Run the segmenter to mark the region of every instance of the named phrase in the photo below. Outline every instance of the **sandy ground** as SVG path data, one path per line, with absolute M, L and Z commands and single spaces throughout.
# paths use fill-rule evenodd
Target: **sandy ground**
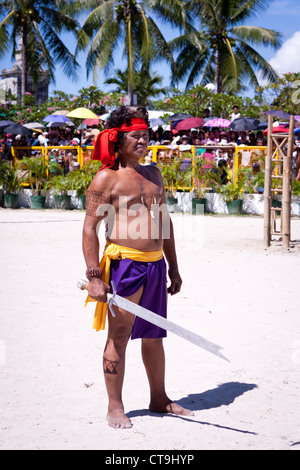
M 267 250 L 263 248 L 263 218 L 255 217 L 173 215 L 179 262 L 184 283 L 181 293 L 169 300 L 169 319 L 190 329 L 223 347 L 223 352 L 231 361 L 226 362 L 172 334 L 165 341 L 167 370 L 166 381 L 168 394 L 177 402 L 196 411 L 193 417 L 178 417 L 148 412 L 149 395 L 148 385 L 140 354 L 140 341 L 131 341 L 128 347 L 127 366 L 124 388 L 124 404 L 134 426 L 128 430 L 116 430 L 108 427 L 105 419 L 107 402 L 102 372 L 102 354 L 107 333 L 97 333 L 91 328 L 94 306 L 83 307 L 85 293 L 76 288 L 77 279 L 84 276 L 85 267 L 81 249 L 81 234 L 84 215 L 82 211 L 30 210 L 2 210 L 0 214 L 1 268 L 0 319 L 0 395 L 1 405 L 0 428 L 0 449 L 77 449 L 134 450 L 267 449 L 300 450 L 299 396 L 300 380 L 300 329 L 299 325 L 300 219 L 296 216 L 292 221 L 292 248 L 284 253 L 276 242 Z

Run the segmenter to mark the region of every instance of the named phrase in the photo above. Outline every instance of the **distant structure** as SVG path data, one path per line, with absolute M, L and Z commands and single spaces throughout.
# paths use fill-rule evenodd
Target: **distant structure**
M 17 101 L 21 101 L 21 78 L 22 68 L 21 51 L 19 48 L 16 53 L 15 64 L 9 69 L 3 69 L 0 75 L 1 78 L 0 83 L 0 99 L 6 102 L 11 102 L 11 96 L 17 97 Z M 49 75 L 48 71 L 40 71 L 37 84 L 33 88 L 33 83 L 32 78 L 28 74 L 27 81 L 27 92 L 34 94 L 36 103 L 41 104 L 48 100 L 49 92 L 48 93 L 49 85 Z

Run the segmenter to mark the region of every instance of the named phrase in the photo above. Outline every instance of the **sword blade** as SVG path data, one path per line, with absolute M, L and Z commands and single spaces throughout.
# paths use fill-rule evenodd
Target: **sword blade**
M 209 352 L 229 362 L 231 362 L 219 351 L 223 348 L 212 342 L 211 342 L 195 333 L 180 326 L 158 315 L 151 311 L 116 294 L 108 294 L 109 304 L 112 303 L 117 306 L 155 325 L 173 333 L 180 337 Z

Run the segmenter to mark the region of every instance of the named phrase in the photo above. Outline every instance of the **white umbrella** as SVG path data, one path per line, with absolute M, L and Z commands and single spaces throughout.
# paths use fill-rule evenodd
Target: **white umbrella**
M 24 128 L 25 127 L 29 129 L 43 129 L 46 127 L 42 124 L 37 122 L 32 122 L 24 124 Z

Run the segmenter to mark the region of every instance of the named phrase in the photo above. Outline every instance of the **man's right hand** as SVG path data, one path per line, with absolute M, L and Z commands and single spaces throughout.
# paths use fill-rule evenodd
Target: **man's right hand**
M 105 282 L 100 279 L 96 278 L 95 278 L 90 281 L 89 280 L 88 289 L 88 293 L 90 297 L 97 301 L 102 302 L 107 302 L 107 295 L 110 291 L 110 287 Z

